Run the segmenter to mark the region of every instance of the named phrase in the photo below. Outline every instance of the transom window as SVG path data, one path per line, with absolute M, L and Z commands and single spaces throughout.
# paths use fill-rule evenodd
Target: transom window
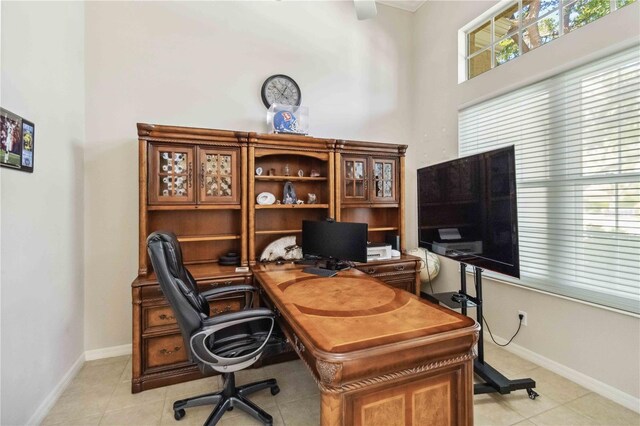
M 466 33 L 466 78 L 470 79 L 539 47 L 559 37 L 629 4 L 637 0 L 518 0 L 503 8 L 499 12 L 480 22 Z

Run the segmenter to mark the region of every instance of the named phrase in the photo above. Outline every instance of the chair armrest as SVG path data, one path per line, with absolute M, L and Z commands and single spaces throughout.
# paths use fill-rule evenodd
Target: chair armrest
M 205 331 L 209 328 L 218 325 L 224 324 L 228 322 L 233 322 L 236 324 L 261 319 L 275 318 L 275 313 L 267 308 L 254 308 L 241 311 L 224 313 L 202 320 L 202 331 Z M 217 330 L 221 329 L 226 327 L 218 327 Z
M 202 321 L 202 328 L 191 336 L 190 341 L 191 350 L 196 357 L 204 363 L 216 367 L 222 367 L 226 368 L 226 366 L 246 362 L 250 365 L 259 357 L 270 338 L 274 328 L 275 322 L 275 313 L 266 308 L 257 308 L 236 312 L 231 312 L 208 318 Z M 220 330 L 240 324 L 260 320 L 270 320 L 271 324 L 269 332 L 261 346 L 254 351 L 241 357 L 227 358 L 219 356 L 211 352 L 207 346 L 206 341 L 209 336 Z
M 249 285 L 235 285 L 233 286 L 229 286 L 212 289 L 201 293 L 204 298 L 208 300 L 214 299 L 236 293 L 241 293 L 250 294 L 250 297 L 245 297 L 245 305 L 243 309 L 249 309 L 253 304 L 255 292 L 258 290 L 256 287 Z
M 227 286 L 213 289 L 202 292 L 201 293 L 202 296 L 207 299 L 220 297 L 226 295 L 236 293 L 252 293 L 257 291 L 256 287 L 249 285 L 236 285 L 232 286 Z

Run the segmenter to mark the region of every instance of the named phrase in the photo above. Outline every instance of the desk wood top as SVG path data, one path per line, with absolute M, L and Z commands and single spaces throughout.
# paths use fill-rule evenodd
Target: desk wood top
M 291 325 L 312 342 L 317 350 L 334 354 L 368 349 L 410 340 L 434 337 L 458 330 L 471 334 L 478 330 L 473 319 L 425 301 L 407 292 L 389 286 L 357 270 L 341 271 L 336 277 L 326 278 L 304 273 L 301 267 L 294 265 L 272 265 L 256 265 L 253 269 L 255 277 Z

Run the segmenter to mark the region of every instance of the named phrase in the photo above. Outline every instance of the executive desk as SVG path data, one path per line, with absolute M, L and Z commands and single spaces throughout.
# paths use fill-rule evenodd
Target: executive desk
M 260 287 L 261 302 L 277 312 L 280 325 L 296 352 L 310 370 L 321 391 L 321 422 L 322 426 L 468 425 L 473 425 L 473 362 L 479 327 L 474 320 L 422 300 L 412 294 L 389 286 L 357 270 L 342 271 L 336 277 L 325 278 L 303 273 L 300 267 L 291 264 L 279 265 L 256 265 L 253 269 L 255 282 Z

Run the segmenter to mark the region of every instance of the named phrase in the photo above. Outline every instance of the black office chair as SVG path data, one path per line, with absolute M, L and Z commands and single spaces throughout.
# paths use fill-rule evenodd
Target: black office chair
M 200 293 L 193 277 L 183 264 L 181 249 L 176 237 L 172 232 L 153 232 L 147 239 L 148 251 L 161 288 L 173 310 L 191 361 L 197 364 L 204 374 L 213 370 L 222 373 L 224 384 L 223 391 L 175 401 L 173 407 L 175 420 L 180 420 L 185 414 L 185 408 L 211 404 L 216 406 L 204 425 L 215 425 L 226 411 L 238 407 L 266 425 L 272 425 L 272 417 L 248 399 L 247 395 L 270 387 L 272 396 L 280 392 L 275 378 L 236 387 L 234 372 L 249 367 L 265 352 L 280 350 L 285 340 L 274 332 L 275 314 L 267 308 L 251 308 L 255 287 L 248 285 L 229 286 Z M 207 300 L 235 293 L 245 293 L 247 302 L 244 311 L 225 313 L 211 317 Z

